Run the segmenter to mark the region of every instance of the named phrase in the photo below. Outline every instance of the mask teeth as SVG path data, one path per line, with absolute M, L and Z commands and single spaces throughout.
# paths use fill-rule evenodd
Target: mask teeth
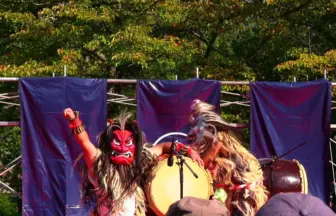
M 134 155 L 129 151 L 124 154 L 126 157 L 130 157 Z
M 128 151 L 125 153 L 120 153 L 116 151 L 113 150 L 111 153 L 112 156 L 117 156 L 122 155 L 128 157 L 132 157 L 133 156 L 132 152 Z

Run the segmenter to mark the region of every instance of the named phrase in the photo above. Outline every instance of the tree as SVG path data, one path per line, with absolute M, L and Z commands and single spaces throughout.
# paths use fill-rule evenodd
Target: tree
M 288 76 L 303 77 L 303 79 L 309 79 L 309 77 L 313 78 L 322 76 L 320 75 L 325 73 L 330 78 L 335 78 L 334 74 L 330 73 L 336 70 L 336 48 L 335 50 L 331 50 L 325 53 L 324 55 L 320 56 L 313 53 L 308 53 L 308 50 L 298 51 L 296 55 L 295 54 L 296 59 L 292 60 L 279 64 L 276 68 L 279 72 Z
M 289 79 L 276 72 L 276 65 L 293 58 L 293 49 L 307 49 L 320 55 L 335 47 L 335 35 L 332 30 L 335 24 L 334 11 L 336 4 L 326 0 L 322 1 L 246 1 L 239 0 L 217 1 L 113 1 L 109 0 L 101 1 L 87 0 L 85 1 L 51 1 L 47 4 L 30 0 L 20 4 L 15 4 L 5 1 L 1 9 L 1 30 L 5 33 L 2 41 L 1 70 L 5 75 L 18 76 L 30 75 L 39 76 L 50 76 L 52 72 L 62 72 L 65 64 L 69 75 L 93 77 L 130 78 L 128 77 L 172 79 L 176 73 L 182 79 L 192 77 L 196 66 L 200 67 L 203 77 L 217 79 L 280 80 Z

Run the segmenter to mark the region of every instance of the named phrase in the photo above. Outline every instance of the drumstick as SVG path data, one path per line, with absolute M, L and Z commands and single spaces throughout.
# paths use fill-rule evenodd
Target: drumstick
M 275 158 L 273 162 L 285 156 L 298 148 L 306 144 L 306 141 L 302 143 L 292 149 L 280 156 Z
M 306 144 L 306 141 L 302 143 L 292 149 L 278 157 L 277 157 L 274 159 L 273 159 L 268 163 L 263 166 L 268 166 L 270 165 L 279 159 L 285 156 L 291 152 L 302 146 Z M 262 170 L 262 167 L 260 167 L 259 170 Z

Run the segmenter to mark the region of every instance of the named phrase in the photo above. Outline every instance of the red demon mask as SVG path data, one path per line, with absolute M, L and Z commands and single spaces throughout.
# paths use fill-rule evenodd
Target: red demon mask
M 123 164 L 127 165 L 132 163 L 134 159 L 135 147 L 133 136 L 133 135 L 130 131 L 126 130 L 114 130 L 112 138 L 113 136 L 111 143 L 110 142 L 112 152 L 111 153 L 111 161 L 115 164 Z

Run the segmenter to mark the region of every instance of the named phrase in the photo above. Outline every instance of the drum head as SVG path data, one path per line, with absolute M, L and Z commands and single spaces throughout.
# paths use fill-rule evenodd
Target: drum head
M 179 167 L 176 163 L 178 158 L 174 157 L 174 164 L 171 168 L 167 164 L 168 159 L 165 159 L 159 162 L 153 173 L 153 176 L 149 177 L 147 186 L 146 190 L 147 198 L 149 203 L 149 207 L 158 215 L 165 215 L 169 209 L 170 205 L 180 200 L 180 174 Z M 212 191 L 212 182 L 209 173 L 202 168 L 197 164 L 193 162 L 190 158 L 184 158 L 186 162 L 191 168 L 198 176 L 198 179 L 194 176 L 185 164 L 183 166 L 183 176 L 184 180 L 183 185 L 183 196 L 194 197 L 198 198 L 209 199 Z

